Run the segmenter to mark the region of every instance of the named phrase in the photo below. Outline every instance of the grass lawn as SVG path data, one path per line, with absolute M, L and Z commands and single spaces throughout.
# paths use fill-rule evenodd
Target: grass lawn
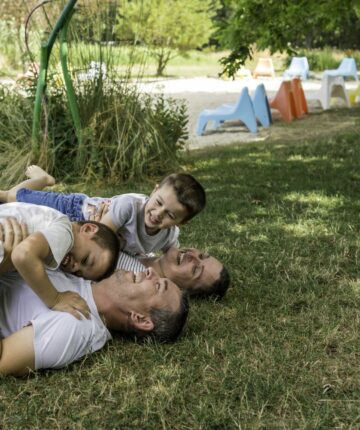
M 208 205 L 205 212 L 182 230 L 181 243 L 207 249 L 227 265 L 232 275 L 232 286 L 223 302 L 194 301 L 192 305 L 186 330 L 175 345 L 139 345 L 118 338 L 101 351 L 61 371 L 42 372 L 26 379 L 0 378 L 0 428 L 7 429 L 214 429 L 360 429 L 359 401 L 360 397 L 359 342 L 358 330 L 360 303 L 359 251 L 360 171 L 360 120 L 356 126 L 340 133 L 305 140 L 296 128 L 298 139 L 279 138 L 259 143 L 235 145 L 193 153 L 185 161 L 186 166 L 204 185 L 208 194 Z M 106 189 L 109 196 L 132 188 L 119 186 L 116 190 Z M 145 184 L 134 191 L 151 192 L 151 184 Z M 104 189 L 91 189 L 92 194 L 103 194 Z M 294 124 L 287 124 L 288 129 L 289 135 Z M 352 113 L 359 118 L 360 109 Z

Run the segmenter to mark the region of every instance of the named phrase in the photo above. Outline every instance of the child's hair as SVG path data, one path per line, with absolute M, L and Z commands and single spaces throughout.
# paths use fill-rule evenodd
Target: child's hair
M 107 226 L 99 222 L 93 221 L 77 221 L 76 223 L 81 226 L 81 225 L 89 223 L 94 224 L 98 226 L 98 230 L 92 238 L 101 248 L 110 250 L 111 254 L 111 258 L 109 268 L 102 277 L 102 279 L 107 277 L 115 271 L 116 267 L 119 253 L 120 249 L 120 243 L 115 233 Z
M 201 211 L 205 207 L 206 201 L 206 196 L 205 191 L 201 184 L 192 176 L 186 173 L 175 173 L 167 176 L 162 180 L 159 186 L 160 188 L 164 185 L 169 185 L 173 187 L 175 191 L 177 199 L 182 205 L 186 207 L 188 213 L 183 221 L 187 221 L 191 219 Z

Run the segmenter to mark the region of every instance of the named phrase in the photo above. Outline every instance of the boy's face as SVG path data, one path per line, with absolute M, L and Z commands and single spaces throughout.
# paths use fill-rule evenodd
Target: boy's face
M 65 271 L 90 280 L 98 280 L 106 273 L 110 265 L 111 259 L 111 254 L 110 250 L 100 247 L 96 241 L 92 240 L 98 228 L 89 230 L 84 227 L 88 224 L 84 224 L 75 236 L 73 247 L 63 260 L 61 264 L 61 269 Z
M 155 233 L 159 230 L 168 228 L 174 225 L 180 225 L 186 217 L 188 213 L 186 207 L 178 201 L 174 188 L 170 185 L 165 184 L 163 186 L 155 188 L 145 206 L 145 226 L 148 234 Z

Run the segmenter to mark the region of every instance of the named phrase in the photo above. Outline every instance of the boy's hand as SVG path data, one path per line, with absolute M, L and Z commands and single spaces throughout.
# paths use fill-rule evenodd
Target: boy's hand
M 64 292 L 58 292 L 55 304 L 50 309 L 63 312 L 68 312 L 76 318 L 80 320 L 81 318 L 81 314 L 85 316 L 85 318 L 90 319 L 90 309 L 87 304 L 85 300 L 78 294 L 70 291 Z
M 90 214 L 89 219 L 91 221 L 102 222 L 102 219 L 107 213 L 108 212 L 111 201 L 109 200 L 102 203 Z

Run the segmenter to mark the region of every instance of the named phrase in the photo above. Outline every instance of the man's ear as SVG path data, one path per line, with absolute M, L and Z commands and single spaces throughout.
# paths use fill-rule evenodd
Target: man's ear
M 130 311 L 130 317 L 131 325 L 136 328 L 143 331 L 152 331 L 154 328 L 154 324 L 150 317 L 148 317 L 134 311 Z
M 92 236 L 98 232 L 99 228 L 96 224 L 90 222 L 88 223 L 82 224 L 79 231 L 84 234 L 88 234 L 88 235 Z

